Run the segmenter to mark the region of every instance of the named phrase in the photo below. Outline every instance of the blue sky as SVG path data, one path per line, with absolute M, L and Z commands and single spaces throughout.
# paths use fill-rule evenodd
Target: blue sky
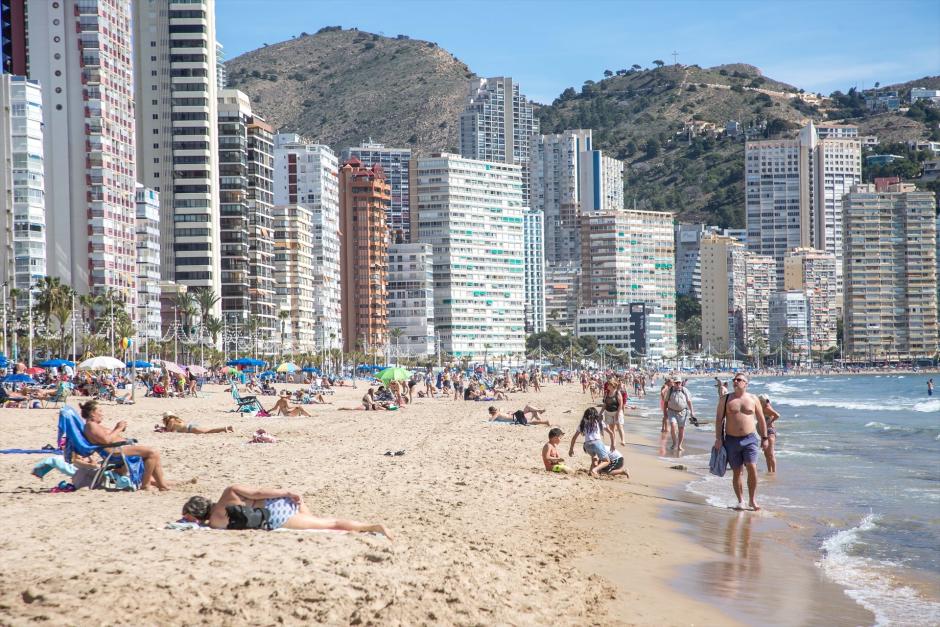
M 629 68 L 634 62 L 648 67 L 655 58 L 670 63 L 676 50 L 680 63 L 708 66 L 743 61 L 760 67 L 766 76 L 825 94 L 837 89 L 889 84 L 940 73 L 940 0 L 919 0 L 743 1 L 707 1 L 539 0 L 418 0 L 377 2 L 370 0 L 216 0 L 217 36 L 229 57 L 329 25 L 435 41 L 458 57 L 480 76 L 509 75 L 519 81 L 525 94 L 538 102 L 550 102 L 567 86 L 579 88 L 585 79 L 598 80 L 605 69 Z

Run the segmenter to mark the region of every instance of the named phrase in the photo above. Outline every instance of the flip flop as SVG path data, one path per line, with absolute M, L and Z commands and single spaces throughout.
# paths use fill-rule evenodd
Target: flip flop
M 385 456 L 391 456 L 393 455 L 392 451 L 389 450 L 384 453 Z
M 405 455 L 405 450 L 399 450 L 394 453 L 394 456 L 401 456 Z

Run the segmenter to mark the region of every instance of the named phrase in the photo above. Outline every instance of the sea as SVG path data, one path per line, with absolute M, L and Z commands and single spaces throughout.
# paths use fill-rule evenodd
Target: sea
M 763 454 L 759 460 L 760 483 L 757 500 L 771 516 L 778 516 L 805 532 L 799 536 L 825 578 L 842 587 L 848 596 L 874 615 L 876 625 L 940 625 L 940 391 L 928 398 L 926 382 L 930 375 L 914 374 L 774 377 L 752 377 L 748 392 L 768 395 L 781 417 L 777 422 L 777 477 L 766 477 Z M 735 505 L 729 474 L 722 478 L 707 474 L 708 446 L 713 440 L 717 396 L 714 379 L 701 378 L 688 381 L 698 418 L 712 422 L 699 429 L 690 426 L 689 453 L 681 458 L 696 478 L 684 488 L 717 509 Z M 654 391 L 645 399 L 632 400 L 658 429 L 658 400 Z

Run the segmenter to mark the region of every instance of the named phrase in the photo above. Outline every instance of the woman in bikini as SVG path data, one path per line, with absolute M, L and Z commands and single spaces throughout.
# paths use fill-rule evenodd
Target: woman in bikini
M 193 423 L 186 424 L 178 417 L 165 411 L 162 420 L 165 432 L 203 434 L 226 433 L 230 433 L 234 431 L 232 426 L 209 429 L 204 429 L 199 427 Z
M 776 473 L 775 445 L 776 437 L 775 423 L 781 417 L 771 405 L 771 401 L 767 395 L 762 394 L 757 397 L 761 403 L 767 426 L 767 431 L 768 445 L 764 451 L 767 468 L 768 473 Z
M 329 530 L 379 533 L 391 539 L 391 535 L 382 524 L 363 523 L 359 521 L 317 517 L 310 511 L 300 495 L 287 490 L 251 487 L 233 484 L 225 489 L 216 503 L 202 496 L 193 496 L 184 504 L 182 512 L 184 520 L 205 525 L 215 529 L 227 529 L 230 522 L 226 506 L 244 506 L 269 509 L 270 515 L 268 521 L 271 530 L 282 528 L 296 530 Z
M 281 395 L 271 409 L 267 410 L 271 415 L 294 416 L 301 416 L 310 417 L 311 415 L 303 407 L 297 406 L 291 407 L 287 396 L 285 395 L 286 391 L 282 391 Z

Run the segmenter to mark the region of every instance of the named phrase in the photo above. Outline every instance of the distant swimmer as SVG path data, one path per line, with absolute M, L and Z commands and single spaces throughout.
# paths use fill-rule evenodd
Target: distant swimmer
M 933 396 L 934 385 L 933 378 L 930 378 L 927 382 L 927 392 L 929 397 Z
M 736 509 L 746 509 L 743 497 L 743 485 L 742 470 L 746 468 L 748 477 L 749 508 L 756 511 L 761 509 L 755 501 L 757 486 L 757 463 L 758 451 L 768 446 L 767 427 L 761 403 L 756 396 L 747 392 L 748 379 L 746 374 L 738 373 L 733 378 L 734 391 L 719 401 L 716 410 L 716 437 L 714 448 L 724 447 L 733 472 L 733 488 L 738 501 Z

